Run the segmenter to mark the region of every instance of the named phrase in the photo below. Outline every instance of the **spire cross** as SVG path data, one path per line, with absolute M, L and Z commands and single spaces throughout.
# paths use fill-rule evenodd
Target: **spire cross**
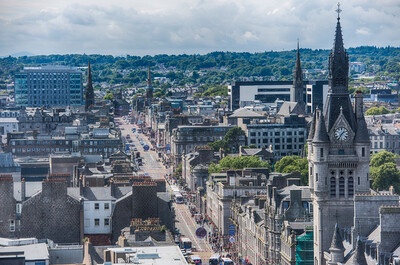
M 338 21 L 340 18 L 340 14 L 342 11 L 340 8 L 340 3 L 339 1 L 337 5 L 338 7 L 336 10 L 336 11 L 338 14 L 338 19 L 337 17 Z

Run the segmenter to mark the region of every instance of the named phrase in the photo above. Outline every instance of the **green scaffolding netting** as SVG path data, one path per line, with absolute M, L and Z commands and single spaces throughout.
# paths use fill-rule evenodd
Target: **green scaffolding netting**
M 311 230 L 306 230 L 306 232 L 296 237 L 297 244 L 296 247 L 296 265 L 313 265 L 313 255 L 314 257 L 313 248 L 313 231 Z

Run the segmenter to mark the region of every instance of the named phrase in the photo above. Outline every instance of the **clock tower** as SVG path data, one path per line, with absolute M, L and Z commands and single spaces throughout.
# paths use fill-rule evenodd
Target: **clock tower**
M 363 95 L 359 92 L 355 93 L 354 108 L 351 102 L 348 89 L 349 58 L 344 48 L 340 22 L 340 7 L 338 3 L 338 13 L 334 46 L 329 57 L 329 89 L 324 110 L 315 109 L 308 139 L 309 183 L 313 199 L 314 247 L 314 265 L 328 264 L 330 260 L 325 260 L 326 254 L 332 246 L 332 239 L 335 233 L 340 233 L 340 229 L 351 229 L 354 221 L 354 193 L 369 193 L 369 172 L 370 142 L 366 123 L 363 112 Z

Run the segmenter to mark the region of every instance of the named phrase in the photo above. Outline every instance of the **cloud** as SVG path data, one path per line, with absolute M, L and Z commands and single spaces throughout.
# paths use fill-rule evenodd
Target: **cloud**
M 370 35 L 369 29 L 365 27 L 361 27 L 363 28 L 356 29 L 356 33 L 360 35 Z
M 298 37 L 302 48 L 330 49 L 333 41 L 336 22 L 336 4 L 329 0 L 296 1 L 292 0 L 272 0 L 260 2 L 259 0 L 150 0 L 146 1 L 132 0 L 87 0 L 83 1 L 21 0 L 16 1 L 0 0 L 0 56 L 23 51 L 29 51 L 37 54 L 64 53 L 100 53 L 117 55 L 128 54 L 134 55 L 184 53 L 204 53 L 214 51 L 246 51 L 250 52 L 270 50 L 284 50 L 295 49 Z M 397 0 L 387 0 L 379 3 L 371 0 L 349 0 L 342 4 L 341 23 L 346 47 L 365 45 L 386 46 L 398 46 L 398 31 L 400 7 Z

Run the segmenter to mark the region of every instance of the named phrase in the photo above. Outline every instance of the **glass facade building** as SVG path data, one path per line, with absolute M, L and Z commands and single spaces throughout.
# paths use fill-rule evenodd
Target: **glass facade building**
M 83 91 L 82 72 L 76 68 L 61 66 L 45 66 L 43 67 L 26 67 L 19 73 L 15 74 L 15 104 L 20 107 L 65 106 L 79 106 L 84 104 Z

